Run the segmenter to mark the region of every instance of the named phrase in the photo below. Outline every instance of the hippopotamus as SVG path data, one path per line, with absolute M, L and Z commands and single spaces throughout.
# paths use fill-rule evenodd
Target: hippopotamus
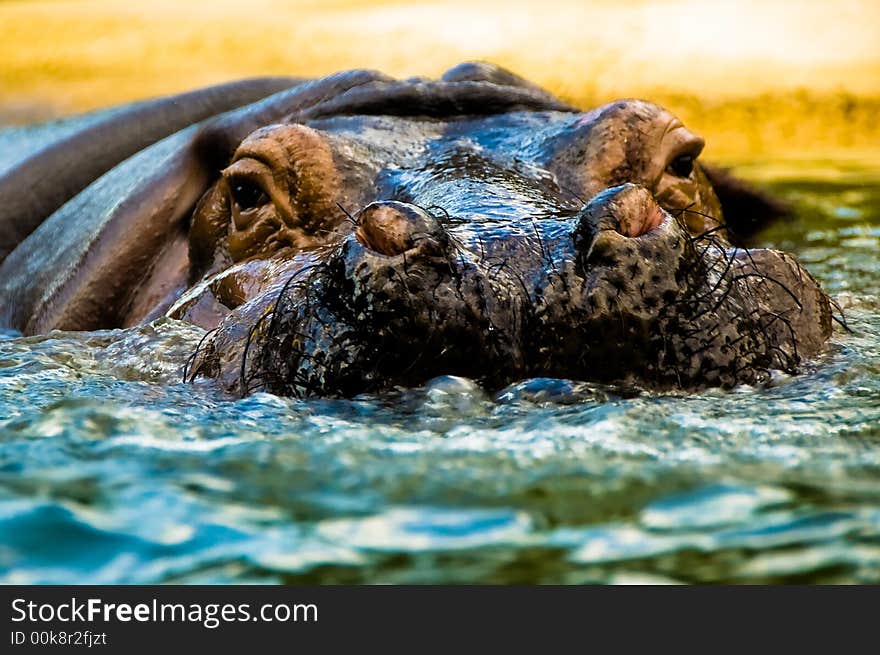
M 775 369 L 791 373 L 820 352 L 831 334 L 832 304 L 815 279 L 790 254 L 747 246 L 751 234 L 784 210 L 779 203 L 699 159 L 705 142 L 666 109 L 643 100 L 620 100 L 584 112 L 503 68 L 467 62 L 434 79 L 396 79 L 371 71 L 351 71 L 316 80 L 279 79 L 253 80 L 88 116 L 45 133 L 35 128 L 36 155 L 20 154 L 0 174 L 0 217 L 7 254 L 0 268 L 0 324 L 27 334 L 131 326 L 166 317 L 204 327 L 206 337 L 183 368 L 184 379 L 215 378 L 230 392 L 245 394 L 260 390 L 290 396 L 350 396 L 421 384 L 442 374 L 470 377 L 491 390 L 530 377 L 554 377 L 666 390 L 763 383 Z

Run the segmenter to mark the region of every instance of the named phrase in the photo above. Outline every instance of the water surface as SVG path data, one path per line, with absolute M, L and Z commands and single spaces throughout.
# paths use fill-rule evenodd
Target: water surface
M 763 234 L 764 241 L 795 253 L 844 307 L 853 334 L 837 329 L 830 351 L 795 377 L 776 375 L 770 387 L 658 395 L 552 380 L 529 380 L 491 397 L 464 379 L 439 379 L 422 389 L 348 401 L 299 401 L 261 394 L 234 401 L 220 394 L 210 383 L 180 384 L 180 366 L 202 335 L 198 329 L 168 320 L 128 331 L 58 333 L 32 338 L 0 335 L 0 583 L 105 583 L 334 582 L 373 583 L 880 582 L 880 222 L 880 170 L 825 163 L 747 169 L 797 206 L 796 218 Z

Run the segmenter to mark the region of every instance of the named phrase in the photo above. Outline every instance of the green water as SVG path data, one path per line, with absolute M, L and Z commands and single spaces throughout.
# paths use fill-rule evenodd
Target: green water
M 180 365 L 201 337 L 200 330 L 170 321 L 123 332 L 59 333 L 37 338 L 0 337 L 0 583 L 366 582 L 371 583 L 880 582 L 880 186 L 880 171 L 825 163 L 781 180 L 771 165 L 749 170 L 797 206 L 796 218 L 763 234 L 765 242 L 796 253 L 845 308 L 852 335 L 837 329 L 829 352 L 796 377 L 777 376 L 770 388 L 669 395 L 628 394 L 602 387 L 546 380 L 527 381 L 491 398 L 464 379 L 439 379 L 424 389 L 350 401 L 296 401 L 261 393 L 239 401 L 222 397 L 210 384 L 180 385 Z

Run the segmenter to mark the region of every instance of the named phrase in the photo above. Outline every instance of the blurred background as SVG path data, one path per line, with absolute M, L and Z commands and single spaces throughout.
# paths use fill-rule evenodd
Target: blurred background
M 426 2 L 397 2 L 386 0 L 241 0 L 124 2 L 109 0 L 0 1 L 0 124 L 20 124 L 247 76 L 279 74 L 317 76 L 348 68 L 375 68 L 396 76 L 435 75 L 463 60 L 484 59 L 506 66 L 586 108 L 617 97 L 641 96 L 667 106 L 708 139 L 707 155 L 727 162 L 746 161 L 768 152 L 779 158 L 877 161 L 880 142 L 880 5 L 877 0 L 712 0 L 458 0 Z

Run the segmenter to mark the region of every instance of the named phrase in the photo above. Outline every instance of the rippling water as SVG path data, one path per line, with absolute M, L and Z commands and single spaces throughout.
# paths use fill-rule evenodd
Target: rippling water
M 0 335 L 0 583 L 306 582 L 435 583 L 631 582 L 880 582 L 880 176 L 880 172 L 824 166 L 820 172 L 805 166 L 800 181 L 773 182 L 777 191 L 798 205 L 797 218 L 764 234 L 766 241 L 796 253 L 845 308 L 853 335 L 837 331 L 831 351 L 796 378 L 777 376 L 770 388 L 669 395 L 623 394 L 612 388 L 546 380 L 528 381 L 490 397 L 465 379 L 438 379 L 424 389 L 350 401 L 298 401 L 261 394 L 230 401 L 208 384 L 180 385 L 180 365 L 202 336 L 199 330 L 170 320 L 127 331 L 59 333 L 33 338 Z M 769 167 L 751 173 L 775 179 Z

